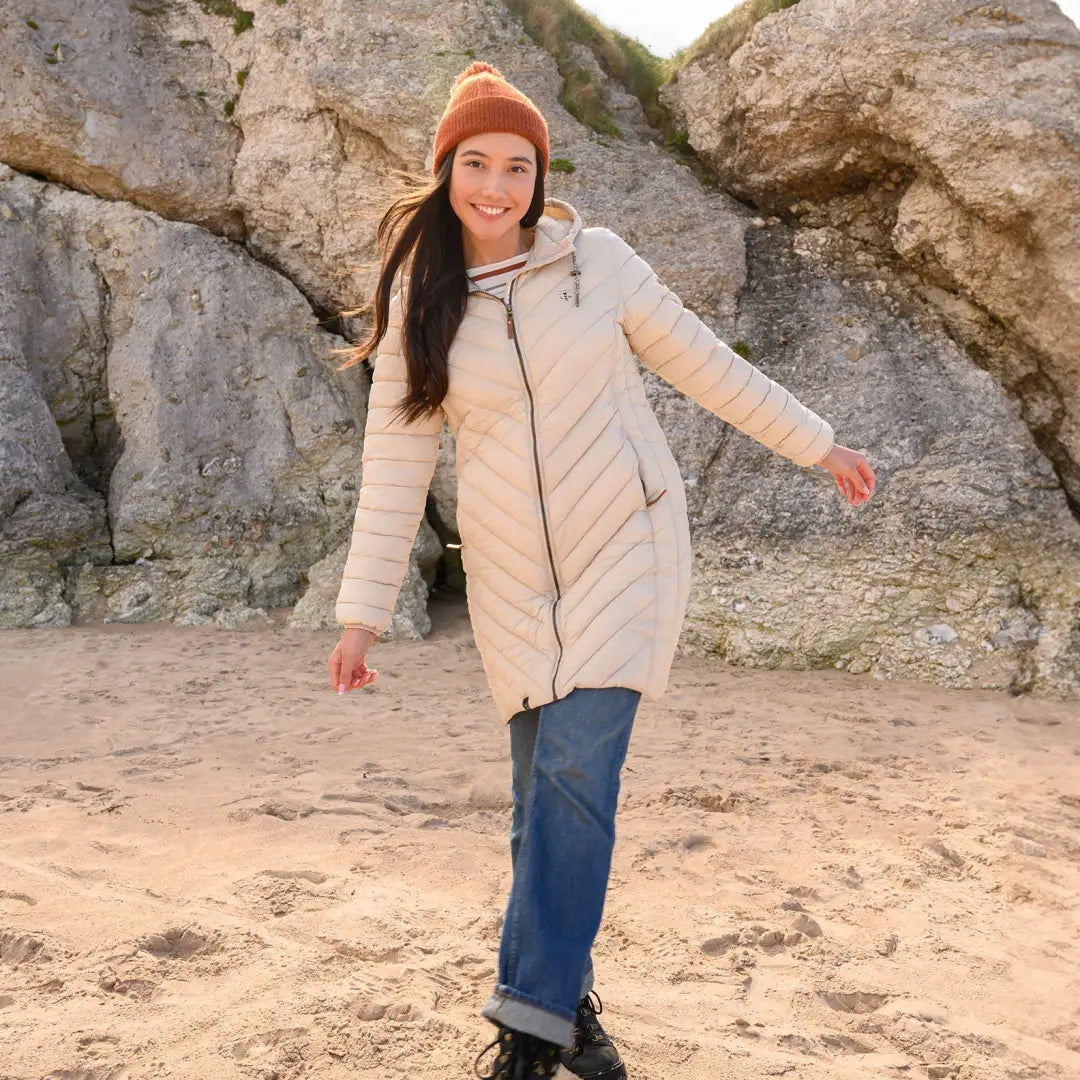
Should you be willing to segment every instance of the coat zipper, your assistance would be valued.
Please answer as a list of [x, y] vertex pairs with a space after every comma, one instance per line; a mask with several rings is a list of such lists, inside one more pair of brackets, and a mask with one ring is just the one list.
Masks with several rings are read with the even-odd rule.
[[552, 677], [552, 697], [557, 700], [556, 682], [563, 653], [563, 645], [557, 624], [557, 608], [562, 595], [557, 574], [548, 519], [545, 505], [535, 421], [535, 403], [513, 318], [512, 307], [512, 293], [517, 277], [510, 281], [507, 300], [503, 301], [492, 293], [482, 290], [470, 290], [478, 295], [484, 295], [503, 303], [507, 313], [507, 335], [514, 343], [525, 388], [528, 397], [534, 461], [542, 520], [548, 557], [556, 596], [552, 608], [552, 620], [558, 651]]

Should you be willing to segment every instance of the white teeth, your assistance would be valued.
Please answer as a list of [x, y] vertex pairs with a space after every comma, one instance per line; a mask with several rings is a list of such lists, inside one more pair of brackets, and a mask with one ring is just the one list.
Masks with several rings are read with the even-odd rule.
[[492, 217], [499, 216], [509, 208], [490, 208], [483, 206], [473, 204], [474, 208], [487, 216]]

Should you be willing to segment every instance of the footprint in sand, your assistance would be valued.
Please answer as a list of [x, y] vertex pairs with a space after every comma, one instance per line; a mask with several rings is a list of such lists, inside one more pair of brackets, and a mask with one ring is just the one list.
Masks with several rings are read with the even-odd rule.
[[873, 1012], [879, 1009], [889, 1001], [890, 997], [886, 994], [860, 991], [852, 992], [841, 992], [817, 990], [817, 995], [826, 1005], [839, 1012], [858, 1014]]
[[353, 1013], [358, 1019], [368, 1022], [372, 1022], [385, 1019], [400, 1022], [414, 1022], [423, 1019], [425, 1013], [418, 1006], [408, 1002], [399, 1002], [391, 1003], [384, 1000], [363, 998], [355, 1001], [351, 1007]]
[[161, 932], [151, 933], [137, 938], [135, 942], [138, 948], [160, 958], [174, 960], [187, 960], [194, 956], [212, 953], [219, 949], [221, 942], [220, 935], [210, 932], [205, 932], [189, 927], [171, 927]]
[[877, 717], [867, 715], [860, 712], [842, 712], [830, 711], [825, 714], [824, 720], [829, 721], [837, 721], [846, 723], [861, 724], [869, 724], [878, 722]]
[[47, 960], [52, 958], [46, 947], [45, 938], [34, 934], [12, 930], [0, 929], [0, 963], [13, 967], [41, 960]]
[[33, 897], [25, 893], [0, 889], [0, 900], [7, 900], [16, 901], [29, 906], [35, 906], [38, 901]]
[[[876, 1030], [896, 1049], [920, 1061], [937, 1063], [928, 1068], [928, 1076], [948, 1076], [954, 1062], [963, 1062], [978, 1069], [973, 1075], [997, 1077], [1003, 1075], [1032, 1077], [1046, 1075], [1044, 1070], [1006, 1043], [986, 1033], [956, 1030], [946, 1009], [933, 1002], [908, 999], [897, 999], [882, 1006], [875, 1016]], [[1001, 1073], [988, 1067], [993, 1058], [1009, 1058], [1020, 1067]]]
[[115, 789], [76, 781], [70, 788], [57, 783], [48, 782], [28, 787], [22, 796], [5, 798], [3, 809], [25, 811], [42, 804], [66, 802], [75, 804], [90, 814], [112, 813], [121, 809], [131, 801], [131, 796], [117, 794]]
[[701, 833], [694, 832], [685, 835], [680, 838], [678, 842], [681, 847], [690, 852], [696, 852], [715, 848], [717, 845], [708, 835]]
[[101, 1063], [92, 1065], [75, 1065], [68, 1068], [57, 1069], [47, 1074], [47, 1080], [129, 1080], [132, 1074], [127, 1066], [116, 1064]]
[[819, 1036], [820, 1041], [828, 1047], [839, 1051], [843, 1054], [862, 1054], [874, 1052], [874, 1047], [848, 1035], [833, 1033], [824, 1033]]
[[98, 986], [108, 993], [116, 994], [138, 1002], [145, 1002], [151, 1000], [159, 985], [151, 980], [136, 978], [124, 978], [111, 972], [99, 977]]
[[788, 927], [756, 923], [703, 940], [699, 949], [708, 956], [724, 956], [732, 950], [756, 949], [771, 955], [782, 952], [787, 947], [802, 943], [811, 937], [821, 935], [821, 929], [803, 913], [795, 918], [805, 920], [816, 929], [816, 934], [809, 933], [803, 924]]
[[240, 883], [234, 889], [234, 895], [246, 902], [253, 914], [263, 918], [280, 918], [296, 911], [318, 911], [333, 905], [342, 898], [343, 890], [332, 887], [320, 888], [330, 879], [328, 874], [312, 870], [264, 870], [254, 877]]
[[[257, 1033], [247, 1038], [234, 1041], [230, 1047], [231, 1054], [235, 1059], [253, 1064], [258, 1063], [265, 1065], [290, 1062], [303, 1063], [304, 1055], [300, 1052], [309, 1040], [309, 1029], [305, 1027], [289, 1027], [272, 1029]], [[282, 1075], [275, 1070], [275, 1075]]]
[[686, 806], [704, 810], [713, 813], [731, 813], [741, 809], [745, 810], [748, 804], [754, 800], [745, 793], [737, 791], [726, 791], [694, 786], [696, 787], [668, 787], [655, 799], [646, 800], [645, 806], [652, 805], [658, 801], [664, 805]]
[[303, 818], [317, 812], [317, 808], [310, 804], [293, 802], [282, 800], [270, 800], [262, 803], [255, 807], [247, 807], [234, 809], [226, 815], [230, 820], [244, 821], [257, 814], [263, 814], [281, 819], [285, 821], [293, 821], [299, 818]]

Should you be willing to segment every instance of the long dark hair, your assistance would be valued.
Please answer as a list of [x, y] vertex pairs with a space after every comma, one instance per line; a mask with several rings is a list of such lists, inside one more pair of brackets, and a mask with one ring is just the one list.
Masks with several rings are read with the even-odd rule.
[[[380, 255], [380, 268], [374, 292], [374, 326], [369, 337], [357, 345], [332, 351], [347, 354], [338, 371], [362, 362], [375, 352], [389, 326], [389, 307], [398, 270], [408, 260], [408, 287], [404, 289], [405, 305], [401, 346], [407, 369], [407, 393], [397, 409], [398, 418], [410, 422], [437, 411], [448, 389], [448, 352], [464, 315], [469, 290], [462, 239], [462, 223], [450, 203], [449, 184], [457, 146], [445, 156], [434, 178], [397, 169], [394, 176], [414, 189], [395, 199], [381, 217], [375, 238]], [[519, 224], [532, 229], [543, 212], [545, 198], [544, 177], [537, 167], [532, 202]], [[366, 309], [357, 308], [340, 312], [350, 316]], [[542, 157], [534, 144], [538, 166]]]

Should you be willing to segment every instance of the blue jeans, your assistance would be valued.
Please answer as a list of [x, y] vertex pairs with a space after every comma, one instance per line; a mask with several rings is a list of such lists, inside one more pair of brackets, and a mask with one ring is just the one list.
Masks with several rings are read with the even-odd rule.
[[513, 881], [502, 929], [496, 987], [480, 1012], [489, 1020], [570, 1048], [578, 1001], [593, 988], [591, 948], [601, 922], [615, 838], [615, 820], [620, 778], [641, 693], [624, 687], [577, 688], [562, 699], [514, 715], [509, 722], [513, 781], [513, 806], [510, 837]]

